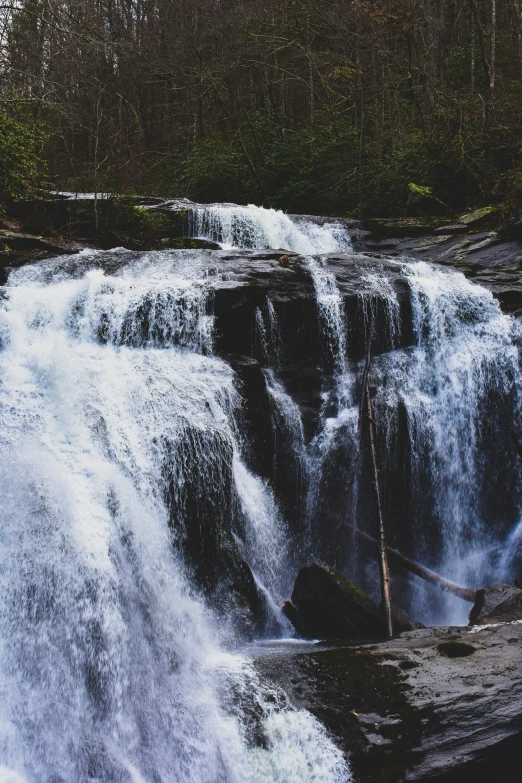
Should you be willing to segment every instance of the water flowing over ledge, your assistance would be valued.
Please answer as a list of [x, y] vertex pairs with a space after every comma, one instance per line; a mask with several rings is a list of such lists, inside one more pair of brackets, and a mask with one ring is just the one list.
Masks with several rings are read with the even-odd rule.
[[[26, 267], [11, 274], [0, 305], [0, 447], [2, 506], [0, 622], [1, 758], [7, 781], [142, 781], [347, 783], [351, 778], [347, 763], [317, 719], [261, 680], [244, 653], [233, 652], [245, 639], [289, 634], [279, 610], [297, 568], [311, 556], [329, 559], [354, 442], [362, 361], [370, 319], [376, 329], [372, 375], [390, 537], [407, 552], [469, 583], [509, 577], [519, 564], [520, 463], [519, 331], [489, 293], [457, 273], [422, 263], [338, 254], [351, 246], [339, 227], [299, 224], [278, 212], [223, 206], [218, 217], [202, 216], [200, 233], [214, 234], [221, 244], [301, 251], [285, 269], [274, 254], [252, 251], [170, 252], [91, 251]], [[428, 587], [396, 584], [400, 598], [424, 620], [463, 620], [455, 603], [437, 601]], [[371, 528], [372, 514], [363, 469], [347, 504], [350, 520]], [[373, 591], [376, 575], [346, 539], [342, 567]]]
[[351, 244], [342, 221], [333, 219], [322, 221], [304, 216], [290, 216], [279, 210], [267, 209], [253, 205], [244, 206], [216, 204], [190, 206], [189, 232], [191, 236], [209, 240], [219, 243], [223, 249], [241, 248], [262, 249], [282, 249], [303, 255], [342, 252], [350, 252]]

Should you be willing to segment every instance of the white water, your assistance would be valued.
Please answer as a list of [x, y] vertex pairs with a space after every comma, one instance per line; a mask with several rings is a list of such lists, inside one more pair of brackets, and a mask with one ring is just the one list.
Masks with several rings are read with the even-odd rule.
[[321, 331], [328, 345], [328, 349], [334, 359], [334, 371], [336, 375], [346, 375], [346, 329], [343, 300], [339, 291], [335, 277], [328, 269], [327, 260], [308, 257], [306, 262], [311, 275], [316, 295]]
[[[304, 491], [309, 478], [310, 466], [306, 447], [304, 429], [300, 409], [277, 379], [273, 369], [264, 370], [267, 391], [271, 400], [272, 420], [272, 427], [274, 443], [274, 461], [273, 472], [275, 476], [283, 468], [289, 469], [293, 475], [293, 482], [300, 492]], [[280, 435], [284, 439], [285, 451], [285, 457], [290, 459], [290, 466], [287, 464], [283, 466], [278, 463], [279, 445], [277, 441]], [[288, 456], [288, 444], [291, 448]]]
[[[195, 475], [219, 506], [228, 468], [244, 522], [236, 540], [275, 618], [294, 571], [292, 544], [272, 491], [265, 481], [248, 470], [242, 457], [237, 411], [240, 403], [231, 367], [213, 356], [213, 321], [206, 304], [218, 275], [208, 255], [189, 252], [137, 255], [123, 251], [110, 254], [94, 253], [42, 263], [13, 273], [0, 308], [0, 493], [0, 780], [12, 783], [339, 783], [351, 780], [346, 764], [318, 721], [304, 710], [294, 710], [283, 693], [261, 682], [246, 657], [228, 652], [234, 630], [208, 608], [183, 558], [186, 486]], [[434, 501], [431, 513], [443, 527], [443, 545], [434, 566], [454, 580], [475, 585], [504, 575], [521, 546], [520, 527], [512, 532], [495, 567], [486, 555], [497, 542], [490, 519], [484, 518], [479, 498], [488, 471], [481, 435], [485, 397], [508, 398], [513, 421], [520, 417], [520, 371], [513, 336], [515, 327], [488, 292], [458, 274], [421, 263], [396, 262], [411, 290], [415, 338], [413, 347], [399, 350], [400, 313], [396, 294], [385, 271], [360, 275], [367, 320], [384, 304], [390, 352], [373, 358], [371, 384], [377, 387], [375, 415], [392, 440], [399, 402], [406, 409], [414, 465], [427, 465]], [[306, 448], [300, 411], [269, 366], [264, 369], [276, 430], [293, 443], [296, 474], [311, 473], [309, 496], [321, 504], [320, 473], [332, 469], [327, 459], [341, 439], [349, 449], [356, 433], [357, 407], [352, 385], [363, 369], [350, 363], [346, 355], [347, 324], [342, 295], [326, 259], [315, 255], [349, 249], [349, 242], [341, 226], [298, 222], [271, 209], [210, 207], [201, 218], [201, 233], [226, 245], [287, 249], [305, 253], [317, 300], [319, 326], [332, 364], [332, 395], [324, 394], [321, 434]], [[281, 332], [271, 301], [255, 316], [263, 364], [278, 367]], [[420, 588], [416, 606], [422, 619], [461, 622], [467, 607], [450, 599], [433, 609]], [[252, 743], [252, 713], [256, 714], [266, 747]], [[421, 502], [422, 477], [413, 475], [414, 502]], [[420, 523], [413, 532], [421, 549], [424, 532]]]
[[321, 225], [305, 218], [293, 218], [279, 210], [267, 209], [253, 205], [241, 206], [230, 204], [218, 204], [216, 205], [196, 206], [191, 209], [191, 217], [190, 232], [192, 236], [213, 241], [219, 243], [223, 249], [243, 248], [262, 249], [280, 249], [304, 255], [340, 252], [350, 252], [351, 242], [342, 223], [334, 219]]
[[[374, 361], [372, 372], [378, 391], [375, 402], [383, 418], [387, 451], [382, 460], [393, 459], [389, 451], [395, 433], [399, 404], [406, 410], [410, 438], [414, 503], [420, 509], [424, 502], [421, 472], [427, 472], [433, 497], [431, 513], [440, 529], [442, 546], [436, 558], [424, 546], [422, 524], [415, 532], [415, 547], [447, 576], [464, 584], [480, 585], [488, 581], [512, 579], [510, 568], [522, 552], [520, 526], [504, 541], [497, 539], [495, 518], [485, 517], [481, 498], [484, 484], [489, 478], [487, 448], [481, 438], [484, 417], [489, 417], [488, 404], [507, 405], [506, 416], [513, 418], [513, 430], [520, 424], [522, 380], [517, 346], [519, 328], [511, 317], [504, 315], [490, 292], [468, 281], [462, 274], [428, 264], [396, 261], [410, 287], [415, 345], [411, 350], [397, 350], [401, 332], [401, 316], [397, 295], [385, 270], [361, 273], [362, 299], [367, 331], [376, 320], [377, 310], [384, 311], [384, 337], [391, 350]], [[194, 212], [194, 223], [206, 237], [225, 242], [227, 247], [286, 247], [305, 255], [317, 298], [319, 325], [326, 355], [333, 361], [333, 389], [323, 395], [323, 426], [308, 450], [296, 431], [293, 435], [296, 453], [300, 452], [299, 464], [311, 475], [308, 504], [313, 509], [321, 467], [341, 437], [353, 452], [357, 420], [353, 369], [347, 359], [346, 334], [348, 329], [342, 296], [325, 254], [351, 251], [351, 243], [340, 223], [319, 226], [302, 218], [295, 222], [281, 213], [256, 207], [219, 205]], [[467, 607], [448, 595], [430, 605], [422, 585], [415, 608], [428, 622], [466, 622]], [[278, 364], [274, 335], [278, 330], [270, 300], [268, 322], [258, 309], [258, 328], [265, 363]], [[267, 389], [272, 398], [275, 413], [295, 430], [295, 410], [273, 373], [267, 377]], [[295, 226], [313, 242], [309, 244], [294, 233]]]
[[[139, 257], [124, 252], [112, 273], [82, 270], [82, 258], [46, 262], [12, 273], [0, 311], [0, 429], [0, 490], [3, 499], [0, 521], [0, 766], [2, 779], [14, 783], [276, 783], [331, 783], [351, 780], [346, 764], [317, 721], [262, 685], [243, 658], [222, 651], [222, 629], [193, 586], [178, 551], [178, 537], [183, 535], [183, 483], [200, 470], [203, 479], [231, 451], [236, 488], [245, 517], [245, 552], [259, 552], [258, 575], [267, 590], [274, 589], [285, 558], [274, 503], [263, 482], [245, 469], [235, 435], [234, 413], [237, 403], [233, 371], [222, 361], [210, 356], [213, 325], [203, 306], [211, 281], [197, 254], [151, 254]], [[234, 693], [256, 705], [266, 750], [249, 744], [248, 713], [231, 700]], [[187, 434], [195, 452], [186, 456]], [[168, 481], [171, 506], [165, 502]]]
[[[489, 416], [486, 406], [489, 395], [493, 394], [497, 406], [510, 399], [509, 414], [515, 427], [520, 422], [522, 381], [518, 352], [513, 340], [519, 328], [512, 318], [503, 314], [498, 303], [489, 291], [468, 281], [462, 274], [435, 268], [423, 262], [404, 267], [412, 293], [414, 326], [417, 347], [405, 366], [399, 361], [391, 383], [395, 382], [406, 408], [412, 432], [413, 464], [420, 464], [426, 451], [430, 456], [432, 481], [436, 489], [435, 513], [441, 519], [443, 548], [440, 557], [441, 571], [456, 582], [480, 586], [499, 578], [487, 560], [487, 552], [495, 541], [495, 519], [485, 519], [481, 507], [482, 482], [488, 481], [487, 446], [480, 438], [484, 417]], [[457, 599], [446, 597], [446, 613], [453, 621], [467, 621], [467, 608]]]
[[[373, 358], [369, 382], [377, 388], [374, 404], [376, 420], [387, 444], [392, 441], [397, 428], [397, 411], [400, 403], [406, 411], [411, 452], [413, 499], [418, 515], [414, 531], [414, 549], [422, 553], [423, 560], [453, 581], [478, 586], [507, 578], [508, 565], [520, 548], [520, 527], [503, 543], [495, 538], [495, 519], [485, 518], [481, 503], [484, 482], [488, 480], [488, 455], [480, 436], [493, 394], [494, 405], [508, 405], [507, 413], [514, 428], [520, 424], [522, 379], [518, 351], [514, 341], [519, 329], [511, 317], [504, 315], [490, 291], [469, 282], [464, 275], [423, 262], [396, 262], [410, 286], [415, 344], [412, 348], [392, 351]], [[353, 452], [357, 418], [357, 401], [351, 399], [353, 379], [338, 362], [337, 383], [346, 385], [346, 394], [338, 393], [339, 409], [336, 415], [326, 419], [314, 444], [316, 463], [312, 485], [312, 514], [322, 500], [318, 492], [319, 474], [332, 449], [338, 448], [340, 437]], [[385, 275], [378, 272], [361, 276], [369, 291], [362, 293], [367, 321], [374, 316], [377, 298], [385, 309], [388, 343], [395, 347], [400, 333], [400, 312], [397, 296]], [[343, 346], [339, 337], [345, 327], [333, 280], [315, 260], [311, 267], [324, 329], [328, 329], [331, 345]], [[467, 623], [468, 605], [450, 595], [430, 596], [419, 582], [413, 611], [427, 623]], [[420, 478], [427, 473], [433, 500], [430, 513], [440, 531], [442, 545], [437, 557], [424, 546], [423, 520], [426, 483]], [[493, 548], [503, 546], [505, 551], [496, 566], [490, 557]], [[383, 472], [393, 455], [384, 453], [381, 460]], [[364, 361], [355, 371], [362, 375]]]

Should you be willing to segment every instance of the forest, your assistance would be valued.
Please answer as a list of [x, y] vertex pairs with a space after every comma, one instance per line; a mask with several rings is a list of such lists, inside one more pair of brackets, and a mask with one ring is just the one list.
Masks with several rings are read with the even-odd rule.
[[522, 111], [522, 4], [521, 0], [306, 0], [25, 0], [3, 3], [0, 7], [0, 189], [4, 200], [21, 198], [40, 188], [187, 197], [203, 202], [222, 201], [258, 204], [293, 212], [360, 217], [403, 214], [410, 182], [429, 189], [449, 213], [508, 199], [515, 194], [521, 177]]

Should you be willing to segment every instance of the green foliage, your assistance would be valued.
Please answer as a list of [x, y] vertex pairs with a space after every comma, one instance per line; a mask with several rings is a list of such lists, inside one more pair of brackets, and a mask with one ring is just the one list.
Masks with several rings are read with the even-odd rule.
[[146, 208], [138, 206], [128, 205], [129, 213], [129, 222], [134, 225], [143, 233], [153, 233], [168, 223], [167, 217], [162, 213], [156, 211], [152, 211]]
[[237, 143], [228, 144], [218, 135], [195, 145], [184, 164], [180, 180], [194, 199], [208, 202], [219, 201], [235, 201], [243, 203], [253, 200], [256, 189], [256, 184], [244, 154]]
[[0, 198], [10, 200], [18, 200], [24, 197], [34, 188], [41, 187], [44, 181], [47, 169], [45, 164], [41, 157], [42, 149], [47, 139], [43, 125], [21, 111], [8, 113], [5, 109], [0, 108]]
[[98, 240], [102, 245], [112, 246], [116, 243], [131, 249], [137, 249], [160, 247], [160, 241], [158, 235], [161, 228], [169, 222], [167, 216], [161, 213], [139, 206], [136, 196], [128, 195], [119, 199], [104, 199], [98, 202], [99, 221]]
[[359, 130], [348, 120], [333, 127], [329, 115], [318, 112], [314, 124], [284, 125], [268, 114], [254, 114], [242, 128], [241, 133], [228, 140], [217, 134], [192, 147], [183, 164], [178, 182], [179, 191], [202, 202], [216, 201], [253, 202], [292, 212], [347, 215], [354, 217], [403, 214], [411, 182], [422, 182], [432, 196], [458, 211], [471, 204], [481, 189], [490, 186], [491, 172], [485, 158], [479, 124], [475, 124], [474, 106], [461, 107], [456, 123], [453, 113], [442, 109], [433, 115], [430, 129], [420, 129], [412, 112], [411, 122], [392, 135], [383, 135], [381, 127], [376, 127], [369, 109], [362, 144]]

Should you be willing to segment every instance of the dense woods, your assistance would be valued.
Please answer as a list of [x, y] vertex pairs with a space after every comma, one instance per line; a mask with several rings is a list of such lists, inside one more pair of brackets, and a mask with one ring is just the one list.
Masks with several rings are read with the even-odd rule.
[[4, 1], [0, 6], [1, 78], [0, 126], [18, 127], [21, 140], [0, 140], [0, 190], [17, 195], [21, 188], [8, 177], [9, 160], [17, 160], [24, 186], [41, 184], [40, 154], [48, 164], [47, 183], [54, 187], [185, 196], [206, 201], [254, 202], [300, 212], [360, 215], [402, 213], [410, 181], [429, 188], [454, 211], [506, 196], [518, 183], [522, 137], [522, 0], [189, 0], [26, 0], [13, 4]]

